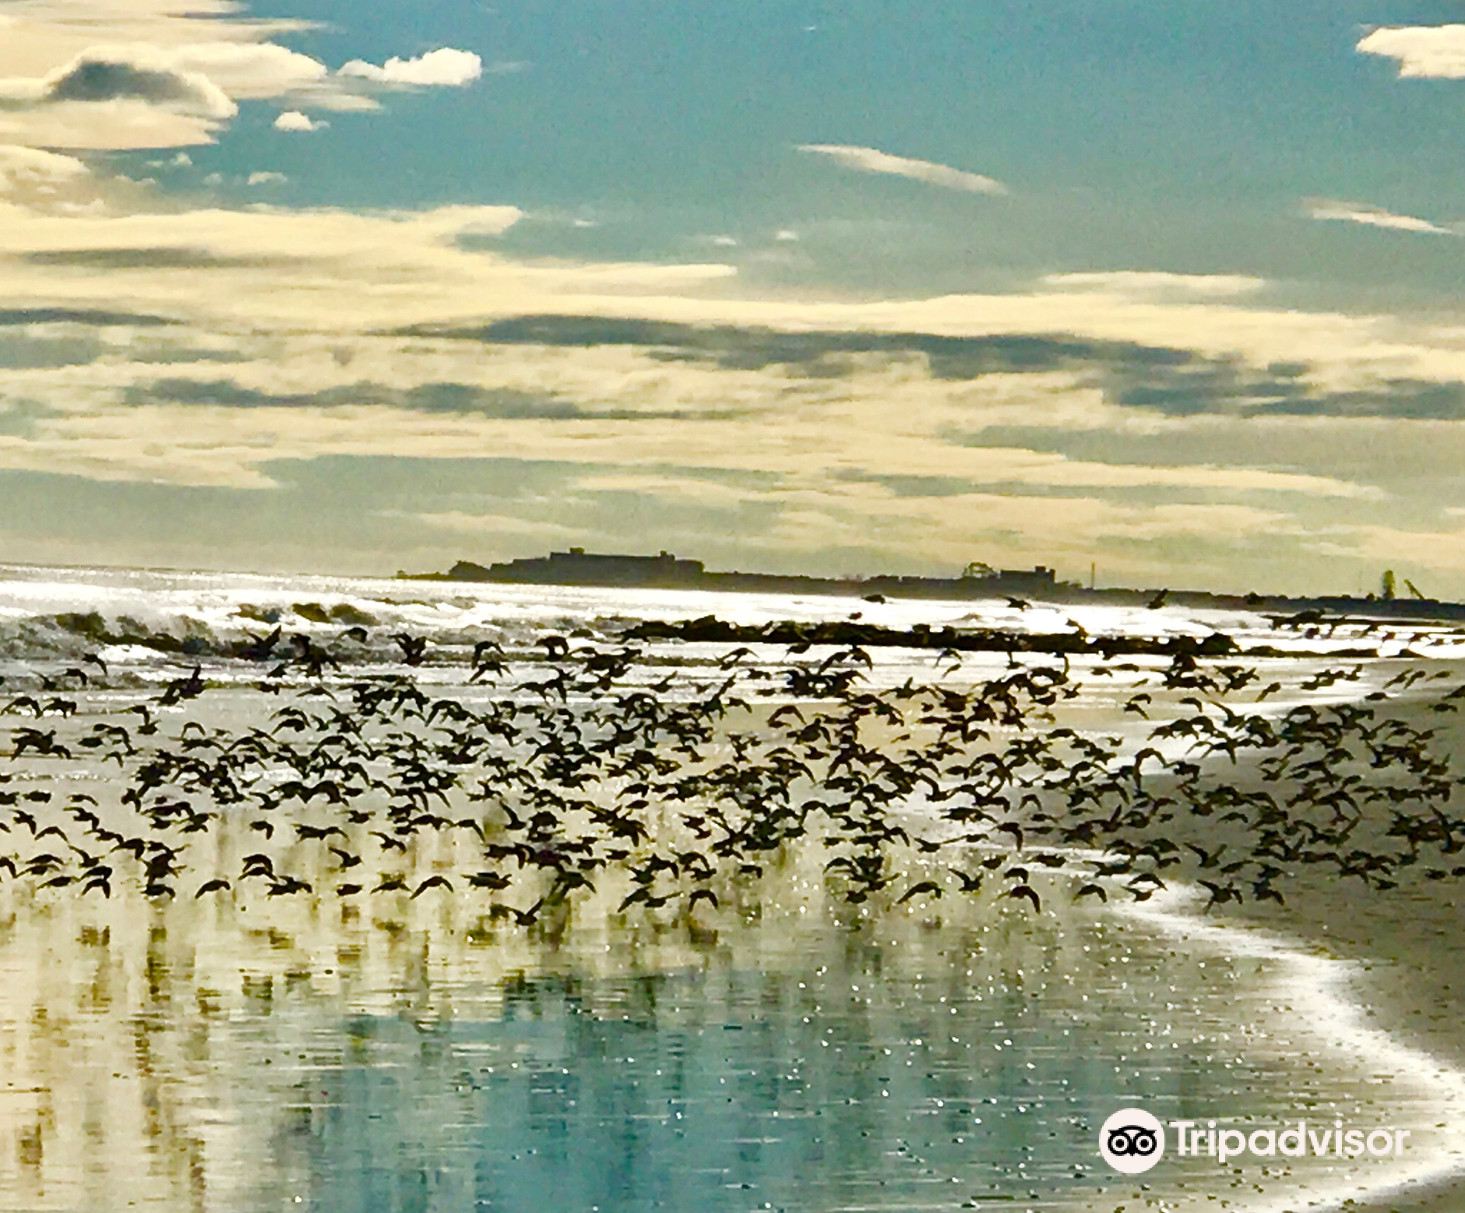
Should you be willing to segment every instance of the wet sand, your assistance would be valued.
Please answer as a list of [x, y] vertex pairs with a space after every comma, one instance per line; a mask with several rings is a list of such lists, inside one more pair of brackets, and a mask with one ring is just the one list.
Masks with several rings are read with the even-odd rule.
[[[1315, 868], [1302, 868], [1285, 887], [1286, 906], [1252, 902], [1214, 917], [1288, 935], [1326, 954], [1360, 966], [1352, 986], [1370, 1024], [1452, 1066], [1465, 1070], [1465, 894], [1458, 880], [1427, 880], [1422, 864], [1401, 871], [1398, 888], [1382, 891], [1366, 890], [1358, 880], [1343, 880]], [[1376, 1213], [1456, 1213], [1465, 1208], [1465, 1173], [1443, 1185], [1398, 1191], [1375, 1200], [1357, 1200], [1345, 1207]], [[1459, 714], [1436, 714], [1417, 701], [1400, 700], [1390, 705], [1390, 713], [1417, 727], [1434, 727], [1457, 768], [1465, 771], [1465, 722]]]

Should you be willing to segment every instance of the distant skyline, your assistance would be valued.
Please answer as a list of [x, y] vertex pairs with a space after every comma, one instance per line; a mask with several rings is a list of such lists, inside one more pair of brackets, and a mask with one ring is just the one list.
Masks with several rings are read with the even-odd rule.
[[562, 547], [692, 554], [714, 567], [822, 573], [949, 573], [975, 560], [1124, 583], [1288, 592], [1373, 590], [1387, 567], [1433, 596], [1465, 599], [1465, 213], [1454, 137], [1465, 105], [1465, 15], [1456, 2], [955, 0], [897, 7], [871, 0], [767, 0], [691, 6], [666, 0], [535, 0], [457, 5], [143, 0], [0, 1], [0, 560], [375, 573], [526, 556]]

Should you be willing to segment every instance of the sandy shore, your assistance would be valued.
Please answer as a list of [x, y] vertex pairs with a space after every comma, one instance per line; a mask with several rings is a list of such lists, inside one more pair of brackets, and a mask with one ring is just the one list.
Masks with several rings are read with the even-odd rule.
[[[1286, 906], [1258, 902], [1228, 910], [1222, 921], [1254, 925], [1292, 937], [1361, 968], [1354, 986], [1372, 1025], [1452, 1066], [1465, 1069], [1465, 893], [1457, 880], [1431, 881], [1422, 876], [1422, 866], [1406, 869], [1397, 888], [1379, 893], [1319, 870], [1302, 869], [1285, 887]], [[1465, 1175], [1444, 1186], [1401, 1191], [1380, 1200], [1350, 1202], [1347, 1209], [1397, 1213], [1456, 1213], [1465, 1208]], [[1421, 703], [1399, 701], [1388, 712], [1420, 728], [1434, 728], [1459, 771], [1465, 772], [1465, 723], [1458, 714], [1434, 714]]]

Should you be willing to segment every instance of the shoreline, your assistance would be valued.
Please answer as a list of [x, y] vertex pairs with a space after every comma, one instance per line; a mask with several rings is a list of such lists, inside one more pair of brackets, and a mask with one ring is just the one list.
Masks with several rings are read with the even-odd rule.
[[[1445, 1094], [1443, 1090], [1465, 1082], [1465, 970], [1457, 970], [1455, 949], [1465, 937], [1465, 900], [1455, 880], [1431, 881], [1414, 866], [1395, 889], [1375, 892], [1306, 867], [1291, 877], [1284, 906], [1252, 901], [1228, 908], [1209, 922], [1192, 911], [1175, 912], [1159, 905], [1120, 905], [1118, 910], [1158, 924], [1167, 917], [1176, 936], [1220, 930], [1232, 933], [1242, 947], [1257, 943], [1283, 949], [1331, 986], [1336, 1006], [1349, 1007], [1356, 1022], [1348, 1029], [1360, 1043], [1403, 1062], [1441, 1088], [1444, 1102], [1465, 1101], [1465, 1084]], [[1459, 1102], [1454, 1120], [1443, 1119], [1443, 1130], [1460, 1142], [1462, 1153], [1453, 1158], [1419, 1163], [1419, 1175], [1343, 1193], [1313, 1208], [1346, 1208], [1357, 1213], [1457, 1213], [1465, 1204], [1465, 1102]], [[1438, 727], [1440, 744], [1456, 764], [1465, 768], [1465, 726], [1456, 715], [1433, 716], [1420, 700], [1401, 697], [1392, 704], [1390, 713], [1420, 727]], [[1279, 1210], [1288, 1206], [1259, 1201], [1251, 1210]], [[1318, 1004], [1308, 1004], [1306, 1014], [1318, 1014]]]
[[[1325, 1176], [1316, 1184], [1298, 1175], [1282, 1190], [1267, 1190], [1241, 1206], [1247, 1213], [1289, 1213], [1294, 1209], [1407, 1212], [1459, 1209], [1459, 1194], [1465, 1190], [1465, 1070], [1414, 1044], [1394, 1028], [1369, 1021], [1377, 1014], [1371, 991], [1360, 987], [1361, 962], [1321, 954], [1307, 937], [1287, 933], [1233, 916], [1205, 920], [1196, 905], [1205, 895], [1192, 886], [1179, 884], [1150, 903], [1119, 903], [1112, 912], [1119, 918], [1137, 921], [1161, 937], [1184, 944], [1194, 943], [1222, 959], [1249, 957], [1277, 961], [1282, 969], [1270, 981], [1295, 1006], [1306, 1006], [1306, 1031], [1360, 1073], [1386, 1065], [1391, 1079], [1438, 1090], [1430, 1114], [1445, 1141], [1445, 1153], [1403, 1158], [1385, 1167], [1373, 1183]], [[1204, 1207], [1214, 1201], [1214, 1194], [1186, 1197], [1168, 1208]], [[1247, 1109], [1239, 1109], [1235, 1119], [1244, 1125], [1248, 1119]], [[1296, 1119], [1310, 1119], [1301, 1107]]]

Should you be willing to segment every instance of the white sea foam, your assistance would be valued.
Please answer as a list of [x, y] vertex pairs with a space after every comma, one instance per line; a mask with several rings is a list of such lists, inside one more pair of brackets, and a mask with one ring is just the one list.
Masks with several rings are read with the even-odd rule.
[[[143, 659], [142, 650], [150, 647], [207, 660], [276, 625], [317, 638], [336, 636], [353, 623], [371, 621], [376, 657], [390, 657], [392, 631], [412, 631], [442, 645], [467, 645], [485, 635], [526, 641], [545, 629], [585, 627], [606, 632], [647, 619], [688, 620], [712, 614], [733, 624], [755, 626], [776, 621], [837, 622], [857, 616], [862, 623], [895, 629], [917, 627], [1064, 633], [1075, 625], [1096, 636], [1164, 639], [1225, 633], [1243, 646], [1325, 654], [1378, 645], [1386, 655], [1407, 648], [1424, 657], [1465, 656], [1465, 635], [1448, 626], [1388, 625], [1364, 637], [1356, 626], [1314, 636], [1274, 627], [1267, 615], [1247, 611], [1035, 602], [1028, 610], [1017, 610], [1001, 598], [984, 601], [905, 599], [876, 602], [831, 595], [786, 595], [670, 590], [432, 582], [311, 576], [170, 572], [116, 569], [62, 569], [0, 565], [0, 659], [19, 661], [76, 655], [96, 646], [96, 630], [126, 645], [115, 654], [121, 663]], [[931, 654], [894, 650], [876, 654], [885, 672], [902, 678], [928, 669]], [[1357, 685], [1322, 693], [1347, 699]], [[983, 663], [983, 655], [968, 654], [965, 663], [971, 669]]]

